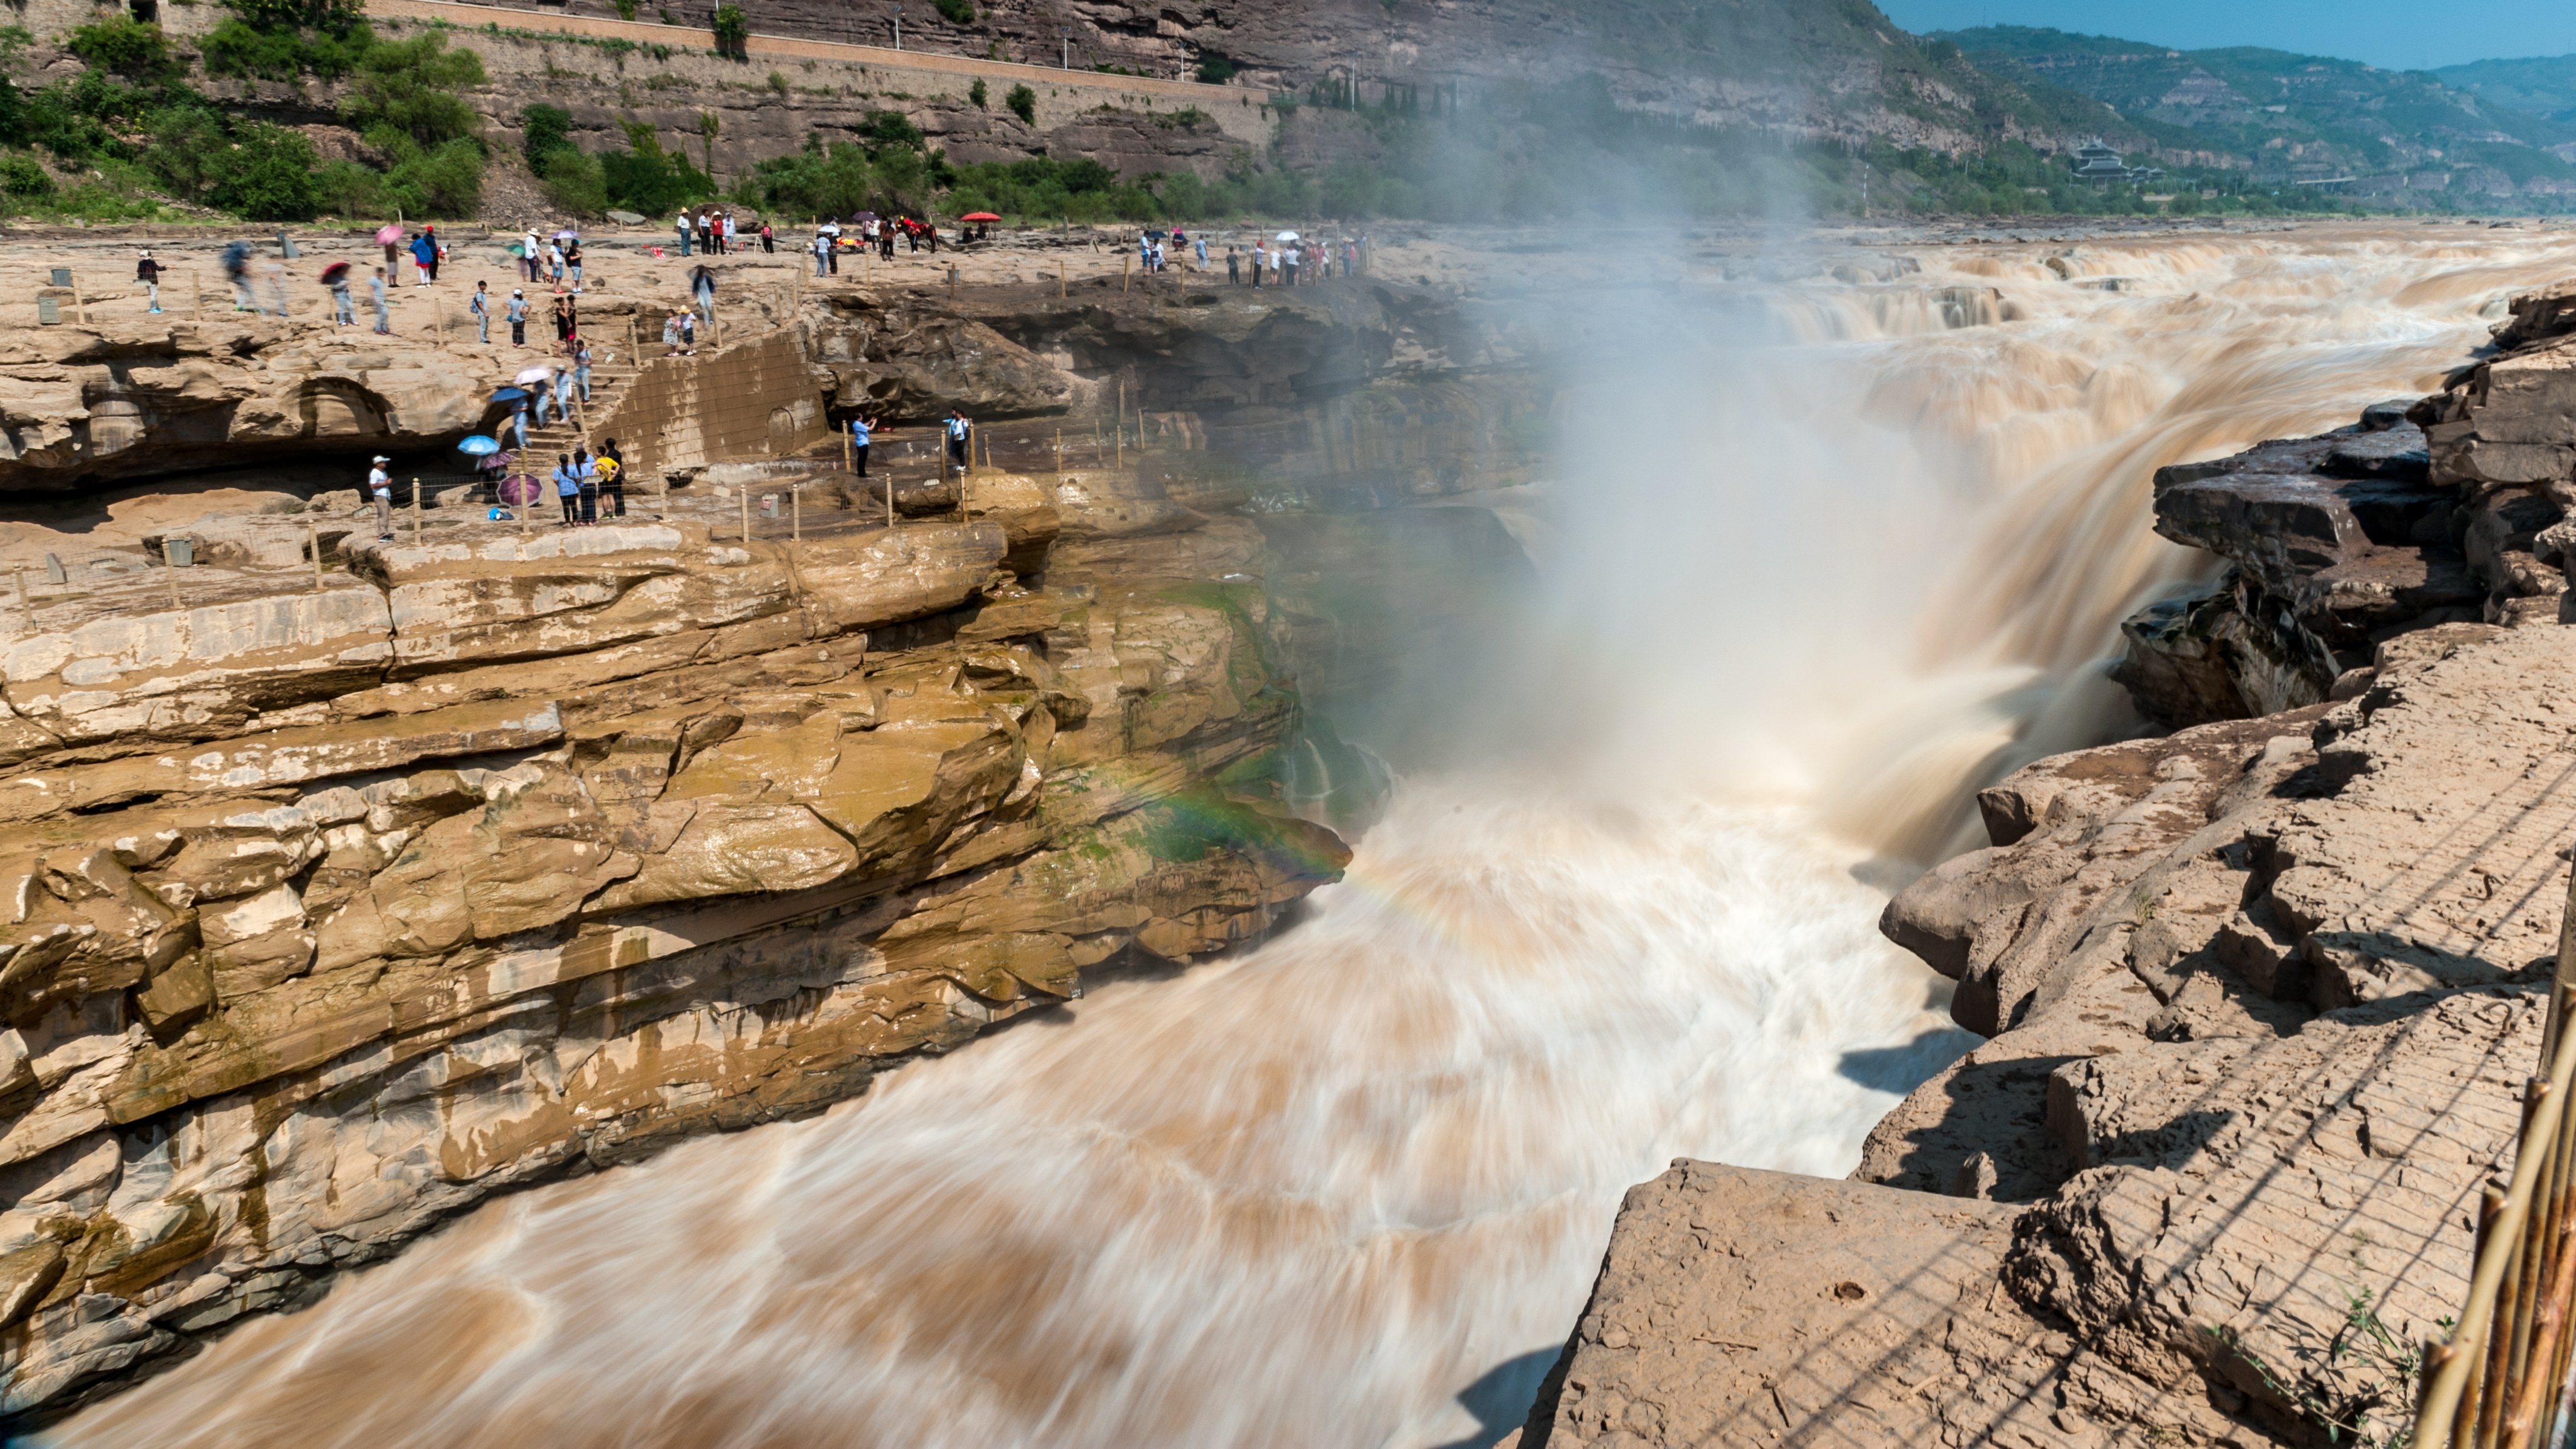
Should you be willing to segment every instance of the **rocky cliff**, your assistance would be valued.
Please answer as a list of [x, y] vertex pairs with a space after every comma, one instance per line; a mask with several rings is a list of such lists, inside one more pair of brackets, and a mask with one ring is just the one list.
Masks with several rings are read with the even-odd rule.
[[2225, 560], [2217, 589], [2130, 621], [2122, 675], [2146, 708], [2186, 728], [2033, 763], [1978, 797], [1991, 845], [1945, 862], [1894, 898], [1882, 929], [1956, 984], [1952, 1015], [1987, 1040], [1909, 1095], [1873, 1132], [1851, 1182], [1829, 1183], [1687, 1163], [1630, 1193], [1593, 1298], [1520, 1440], [1529, 1446], [1777, 1443], [2298, 1444], [2384, 1437], [2412, 1413], [2414, 1358], [2465, 1300], [2481, 1186], [2509, 1169], [2567, 902], [2576, 658], [2562, 629], [2556, 540], [2576, 422], [2561, 392], [2563, 306], [2546, 297], [2519, 301], [2496, 351], [2422, 404], [2374, 406], [2356, 427], [2158, 476], [2158, 530]]

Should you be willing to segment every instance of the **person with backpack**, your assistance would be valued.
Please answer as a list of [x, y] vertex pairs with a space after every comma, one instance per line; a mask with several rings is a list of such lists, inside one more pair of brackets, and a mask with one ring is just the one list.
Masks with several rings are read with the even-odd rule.
[[946, 439], [948, 460], [961, 474], [968, 472], [971, 453], [972, 423], [957, 408], [951, 408], [942, 429]]
[[222, 254], [220, 264], [224, 275], [233, 285], [236, 294], [235, 311], [240, 312], [257, 311], [256, 303], [249, 274], [249, 243], [237, 241], [228, 245]]
[[425, 231], [414, 236], [409, 247], [415, 266], [416, 286], [425, 288], [434, 281], [436, 266], [436, 243], [434, 237]]

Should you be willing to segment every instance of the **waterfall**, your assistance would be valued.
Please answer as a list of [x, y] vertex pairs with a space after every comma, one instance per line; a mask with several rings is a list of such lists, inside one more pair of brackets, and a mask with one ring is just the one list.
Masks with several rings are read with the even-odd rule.
[[1718, 290], [1701, 340], [1600, 372], [1567, 409], [1564, 463], [1541, 499], [1510, 502], [1549, 583], [1526, 620], [1522, 667], [1479, 704], [1505, 720], [1470, 758], [1402, 778], [1342, 883], [1318, 893], [1304, 923], [1257, 949], [1159, 981], [1124, 981], [897, 1074], [820, 1118], [687, 1142], [649, 1162], [494, 1201], [299, 1313], [249, 1323], [197, 1358], [54, 1429], [71, 1446], [1047, 1446], [1416, 1446], [1486, 1444], [1513, 1422], [1583, 1303], [1622, 1192], [1681, 1154], [1811, 1173], [1848, 1172], [1875, 1118], [1967, 1041], [1948, 1025], [1938, 981], [1874, 932], [1887, 892], [1965, 837], [1970, 792], [2020, 760], [2136, 727], [2099, 671], [2123, 614], [2206, 567], [2149, 533], [2152, 468], [2349, 421], [2366, 402], [2425, 389], [2477, 342], [2508, 291], [2565, 274], [2576, 243], [2359, 226], [2281, 234], [1883, 249], [1873, 264]]

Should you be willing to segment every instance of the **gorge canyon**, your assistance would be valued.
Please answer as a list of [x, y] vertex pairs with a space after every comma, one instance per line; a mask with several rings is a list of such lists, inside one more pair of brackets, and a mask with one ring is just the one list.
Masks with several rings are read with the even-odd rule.
[[[1365, 275], [1284, 292], [1055, 266], [1044, 238], [978, 257], [963, 280], [744, 276], [736, 333], [698, 359], [646, 357], [598, 408], [655, 460], [622, 521], [531, 531], [432, 475], [383, 541], [325, 468], [382, 445], [406, 477], [482, 420], [494, 350], [313, 339], [282, 323], [115, 319], [43, 332], [0, 361], [12, 432], [0, 562], [37, 581], [1, 621], [0, 1364], [12, 1426], [44, 1444], [1043, 1445], [2290, 1444], [2397, 1403], [2379, 1366], [2324, 1353], [2357, 1290], [2416, 1342], [2462, 1299], [2477, 1186], [2505, 1162], [2566, 894], [2565, 586], [2576, 419], [2563, 232], [2354, 225], [1630, 234], [1599, 256], [1516, 232], [1390, 232]], [[991, 447], [964, 484], [934, 480], [917, 425], [962, 402]], [[864, 481], [828, 430], [858, 414], [891, 420]], [[609, 263], [594, 326], [659, 323]]]

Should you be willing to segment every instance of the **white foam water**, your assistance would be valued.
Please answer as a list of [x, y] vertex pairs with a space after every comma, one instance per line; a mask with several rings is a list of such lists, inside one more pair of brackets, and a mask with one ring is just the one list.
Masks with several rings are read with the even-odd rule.
[[58, 1427], [64, 1445], [1034, 1446], [1420, 1446], [1488, 1443], [1513, 1420], [1584, 1299], [1622, 1191], [1682, 1154], [1814, 1174], [1848, 1172], [1875, 1117], [1958, 1048], [1929, 974], [1874, 933], [1889, 885], [1960, 841], [1968, 792], [2017, 760], [2128, 724], [2099, 667], [2122, 613], [2207, 567], [2148, 533], [2151, 468], [2349, 419], [2359, 404], [2424, 386], [2476, 339], [2506, 290], [2561, 274], [2576, 252], [2538, 237], [2464, 245], [2358, 230], [2089, 246], [2064, 263], [2076, 279], [2123, 276], [2127, 290], [2079, 288], [2045, 267], [2046, 247], [1927, 247], [1901, 288], [1994, 287], [1976, 309], [1825, 282], [1779, 286], [1760, 300], [1769, 324], [1618, 381], [1676, 426], [1577, 428], [1544, 522], [1550, 586], [1529, 646], [1516, 746], [1409, 780], [1301, 925], [1254, 951], [1162, 981], [1121, 983], [908, 1069], [821, 1118], [686, 1143], [648, 1163], [494, 1202], [298, 1314], [249, 1323], [199, 1357]]

